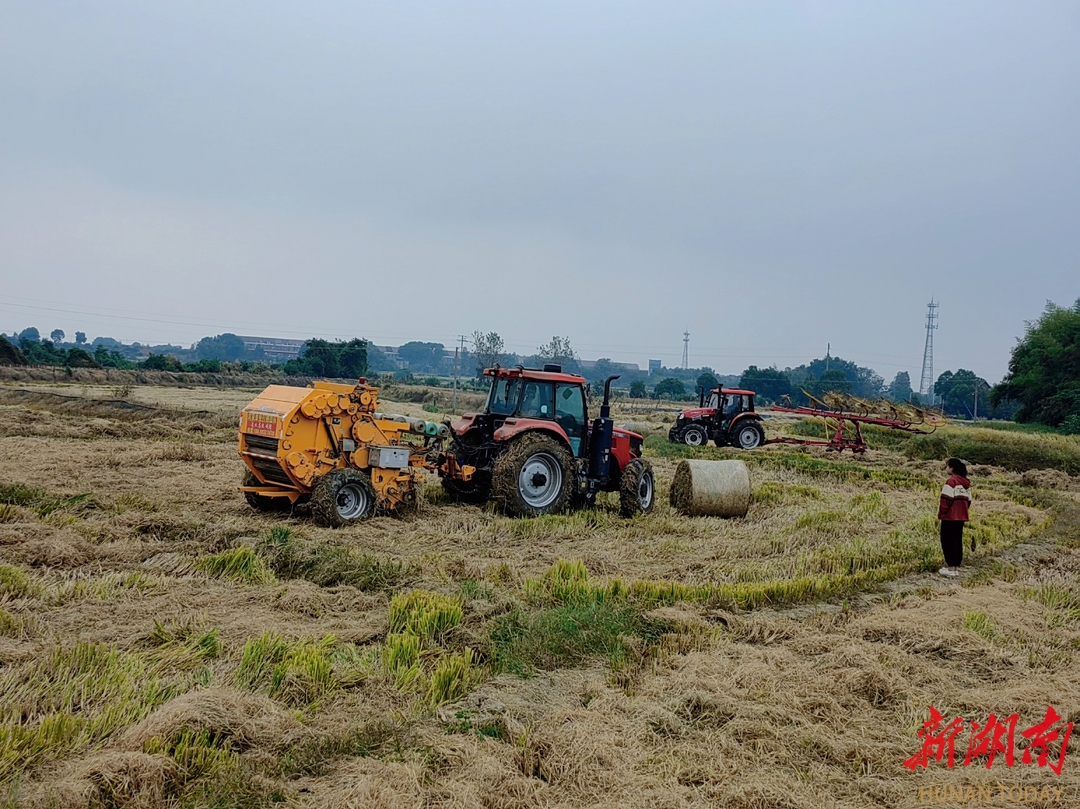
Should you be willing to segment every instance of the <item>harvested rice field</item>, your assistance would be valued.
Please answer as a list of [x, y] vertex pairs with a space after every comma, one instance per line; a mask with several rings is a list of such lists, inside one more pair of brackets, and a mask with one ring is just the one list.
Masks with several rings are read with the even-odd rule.
[[[903, 807], [952, 802], [1036, 806], [1080, 806], [1080, 734], [1060, 750], [1067, 723], [1080, 719], [1080, 482], [1067, 459], [1080, 456], [1077, 439], [949, 427], [933, 440], [984, 449], [1005, 466], [973, 463], [974, 504], [960, 580], [943, 579], [935, 513], [943, 466], [926, 439], [869, 435], [874, 449], [857, 459], [779, 445], [744, 453], [668, 445], [669, 414], [626, 409], [615, 418], [641, 427], [662, 494], [652, 515], [623, 520], [613, 499], [586, 511], [531, 520], [511, 519], [482, 507], [446, 504], [434, 479], [417, 514], [333, 530], [316, 526], [300, 506], [287, 516], [252, 512], [237, 490], [243, 469], [234, 444], [238, 411], [258, 390], [8, 382], [0, 390], [0, 798], [12, 807], [594, 807]], [[688, 518], [671, 511], [665, 496], [679, 459], [742, 458], [749, 467], [753, 496], [745, 519]], [[913, 764], [931, 708], [967, 723], [955, 739], [955, 758]], [[991, 716], [1017, 716], [1014, 761], [969, 749], [971, 724]], [[1049, 706], [1057, 712], [1059, 736], [1025, 763], [1026, 730], [1043, 721]], [[769, 434], [809, 430], [802, 424], [769, 420]], [[417, 402], [391, 405], [397, 412], [430, 417]]]

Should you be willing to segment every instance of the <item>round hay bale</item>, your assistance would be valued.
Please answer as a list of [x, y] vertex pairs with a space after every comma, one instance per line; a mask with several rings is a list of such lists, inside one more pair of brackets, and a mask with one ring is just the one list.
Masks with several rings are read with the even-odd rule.
[[684, 460], [678, 464], [670, 489], [670, 504], [676, 511], [689, 516], [741, 517], [746, 515], [749, 507], [751, 489], [748, 470], [745, 462], [734, 460], [716, 461]]

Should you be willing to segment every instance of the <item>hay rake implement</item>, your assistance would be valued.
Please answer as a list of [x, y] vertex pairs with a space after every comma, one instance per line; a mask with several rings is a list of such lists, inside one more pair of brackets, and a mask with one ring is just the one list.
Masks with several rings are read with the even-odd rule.
[[[846, 448], [859, 455], [868, 449], [860, 427], [865, 424], [919, 434], [931, 434], [946, 421], [943, 415], [908, 403], [897, 403], [886, 401], [869, 401], [842, 395], [827, 394], [824, 401], [802, 391], [811, 402], [811, 406], [794, 406], [786, 396], [782, 405], [772, 406], [771, 411], [824, 419], [827, 432], [833, 433], [827, 440], [788, 437], [784, 436], [767, 440], [766, 444], [778, 443], [825, 446], [827, 451], [843, 452]], [[829, 424], [830, 419], [836, 422], [835, 431]]]

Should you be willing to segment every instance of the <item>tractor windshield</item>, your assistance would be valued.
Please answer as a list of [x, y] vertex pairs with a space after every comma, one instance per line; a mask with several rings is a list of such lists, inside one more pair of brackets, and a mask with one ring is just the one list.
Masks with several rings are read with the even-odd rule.
[[487, 412], [497, 415], [511, 416], [517, 409], [521, 388], [521, 380], [517, 378], [504, 378], [494, 378], [491, 388], [487, 408]]

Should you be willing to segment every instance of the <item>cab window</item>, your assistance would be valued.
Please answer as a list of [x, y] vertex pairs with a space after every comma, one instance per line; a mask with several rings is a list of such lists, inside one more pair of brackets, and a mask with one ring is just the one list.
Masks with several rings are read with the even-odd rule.
[[526, 381], [524, 387], [519, 414], [522, 418], [552, 419], [555, 408], [553, 400], [554, 394], [552, 382], [536, 381]]
[[712, 392], [706, 402], [706, 407], [714, 409], [718, 407], [718, 393]]
[[587, 428], [583, 389], [577, 385], [561, 384], [557, 386], [555, 416], [556, 420], [566, 433], [570, 440], [572, 450], [575, 456], [580, 457], [583, 446], [583, 441]]
[[726, 395], [726, 405], [724, 409], [724, 415], [734, 415], [742, 411], [742, 395]]
[[500, 378], [493, 381], [488, 403], [488, 412], [497, 415], [509, 416], [516, 410], [520, 391], [521, 380], [517, 378]]

